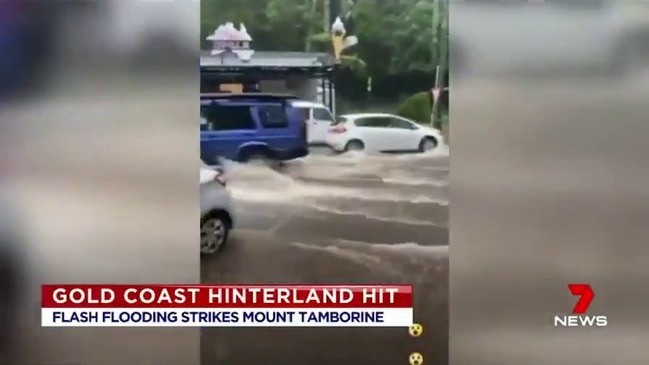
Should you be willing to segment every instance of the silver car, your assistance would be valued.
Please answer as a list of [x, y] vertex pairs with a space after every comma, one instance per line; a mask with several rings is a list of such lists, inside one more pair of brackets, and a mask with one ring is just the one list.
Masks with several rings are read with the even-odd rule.
[[201, 211], [200, 228], [200, 251], [201, 255], [213, 255], [222, 251], [225, 247], [231, 230], [234, 226], [235, 220], [231, 195], [227, 187], [224, 170], [217, 166], [208, 166], [202, 161], [200, 171], [200, 207]]

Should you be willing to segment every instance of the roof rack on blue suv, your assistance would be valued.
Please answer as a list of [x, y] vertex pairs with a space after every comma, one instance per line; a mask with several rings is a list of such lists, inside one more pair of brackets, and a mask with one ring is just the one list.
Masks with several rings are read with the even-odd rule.
[[201, 93], [201, 99], [217, 99], [215, 98], [224, 99], [238, 100], [243, 99], [256, 99], [260, 100], [264, 99], [271, 100], [283, 101], [292, 100], [298, 100], [297, 96], [291, 95], [264, 93], [249, 92], [247, 93]]
[[296, 96], [258, 93], [220, 94], [201, 94], [201, 116], [200, 135], [201, 157], [207, 164], [216, 164], [222, 158], [240, 162], [247, 162], [253, 160], [269, 160], [284, 161], [306, 156], [308, 152], [306, 124], [302, 113], [286, 101], [297, 100]]

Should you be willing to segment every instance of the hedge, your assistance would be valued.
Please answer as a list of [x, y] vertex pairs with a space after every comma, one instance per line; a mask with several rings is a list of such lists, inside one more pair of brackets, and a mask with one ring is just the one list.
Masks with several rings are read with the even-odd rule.
[[431, 97], [429, 92], [424, 91], [412, 95], [404, 100], [397, 110], [397, 114], [405, 118], [407, 118], [422, 124], [429, 124], [432, 111], [432, 106]]

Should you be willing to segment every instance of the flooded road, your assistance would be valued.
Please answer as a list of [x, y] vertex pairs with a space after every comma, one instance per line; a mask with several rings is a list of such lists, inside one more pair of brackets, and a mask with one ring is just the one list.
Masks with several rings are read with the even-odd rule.
[[410, 283], [415, 285], [415, 319], [424, 325], [424, 336], [416, 339], [410, 338], [406, 329], [228, 329], [210, 328], [202, 331], [201, 352], [203, 364], [230, 364], [260, 362], [268, 364], [281, 364], [298, 361], [313, 364], [347, 363], [366, 364], [406, 364], [410, 353], [416, 351], [422, 353], [427, 364], [448, 364], [448, 151], [442, 150], [425, 155], [398, 155], [366, 156], [361, 154], [332, 155], [318, 151], [301, 160], [292, 162], [279, 172], [260, 166], [227, 164], [229, 183], [238, 210], [238, 223], [227, 248], [219, 258], [202, 258], [201, 273], [202, 283]]
[[[200, 232], [190, 233], [186, 227], [196, 226], [200, 215], [193, 202], [196, 195], [195, 178], [199, 163], [195, 156], [195, 131], [169, 128], [153, 137], [148, 126], [133, 125], [132, 130], [78, 130], [90, 107], [76, 103], [68, 108], [47, 104], [40, 109], [24, 111], [19, 137], [15, 136], [9, 193], [25, 215], [26, 251], [29, 255], [31, 279], [25, 287], [25, 304], [20, 315], [21, 328], [16, 337], [17, 352], [8, 364], [166, 364], [197, 363], [200, 354], [204, 364], [262, 363], [283, 365], [294, 360], [329, 365], [332, 361], [380, 364], [406, 363], [409, 352], [422, 351], [428, 364], [446, 364], [448, 343], [448, 245], [448, 154], [380, 156], [314, 154], [289, 164], [281, 173], [256, 166], [230, 166], [230, 185], [239, 211], [237, 228], [222, 257], [200, 261], [196, 250]], [[424, 336], [416, 340], [409, 337], [406, 329], [208, 329], [200, 339], [198, 328], [40, 328], [40, 283], [196, 283], [200, 278], [206, 283], [415, 283], [416, 320], [425, 324]], [[44, 138], [33, 138], [32, 127], [46, 116], [79, 123], [42, 132]], [[139, 102], [124, 107], [124, 120], [137, 119], [143, 109]], [[170, 115], [184, 116], [169, 103]], [[109, 110], [96, 114], [112, 120]], [[145, 145], [141, 142], [144, 135], [155, 140]], [[89, 111], [102, 110], [102, 102]]]

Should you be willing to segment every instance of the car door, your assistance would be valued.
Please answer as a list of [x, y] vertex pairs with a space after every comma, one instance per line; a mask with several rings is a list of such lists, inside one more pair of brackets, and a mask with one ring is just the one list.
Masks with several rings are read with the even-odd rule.
[[209, 164], [216, 164], [221, 157], [233, 160], [237, 160], [239, 146], [251, 140], [254, 140], [257, 133], [257, 126], [252, 116], [250, 105], [235, 103], [222, 103], [210, 100], [202, 100], [201, 105], [200, 146], [201, 159]]
[[358, 128], [359, 136], [362, 140], [365, 146], [366, 151], [374, 152], [391, 151], [390, 131], [389, 124], [390, 119], [385, 117], [374, 116], [372, 117], [365, 117], [356, 120], [355, 124]]
[[420, 133], [418, 133], [419, 127], [413, 122], [395, 116], [391, 118], [389, 125], [391, 138], [390, 139], [390, 143], [391, 151], [413, 151], [418, 150], [421, 139]]
[[306, 128], [307, 140], [307, 144], [311, 144], [315, 137], [315, 127], [314, 122], [312, 118], [311, 108], [300, 106], [293, 106], [294, 111], [299, 114], [299, 118], [304, 121], [304, 124]]
[[300, 133], [295, 129], [291, 129], [286, 109], [282, 103], [264, 103], [253, 107], [253, 113], [257, 118], [261, 127], [260, 133], [258, 135], [256, 141], [268, 146], [274, 151], [283, 151], [290, 150], [296, 143]]
[[327, 132], [333, 120], [333, 116], [329, 110], [325, 108], [312, 108], [310, 112], [309, 135], [309, 143], [318, 144], [324, 143]]

